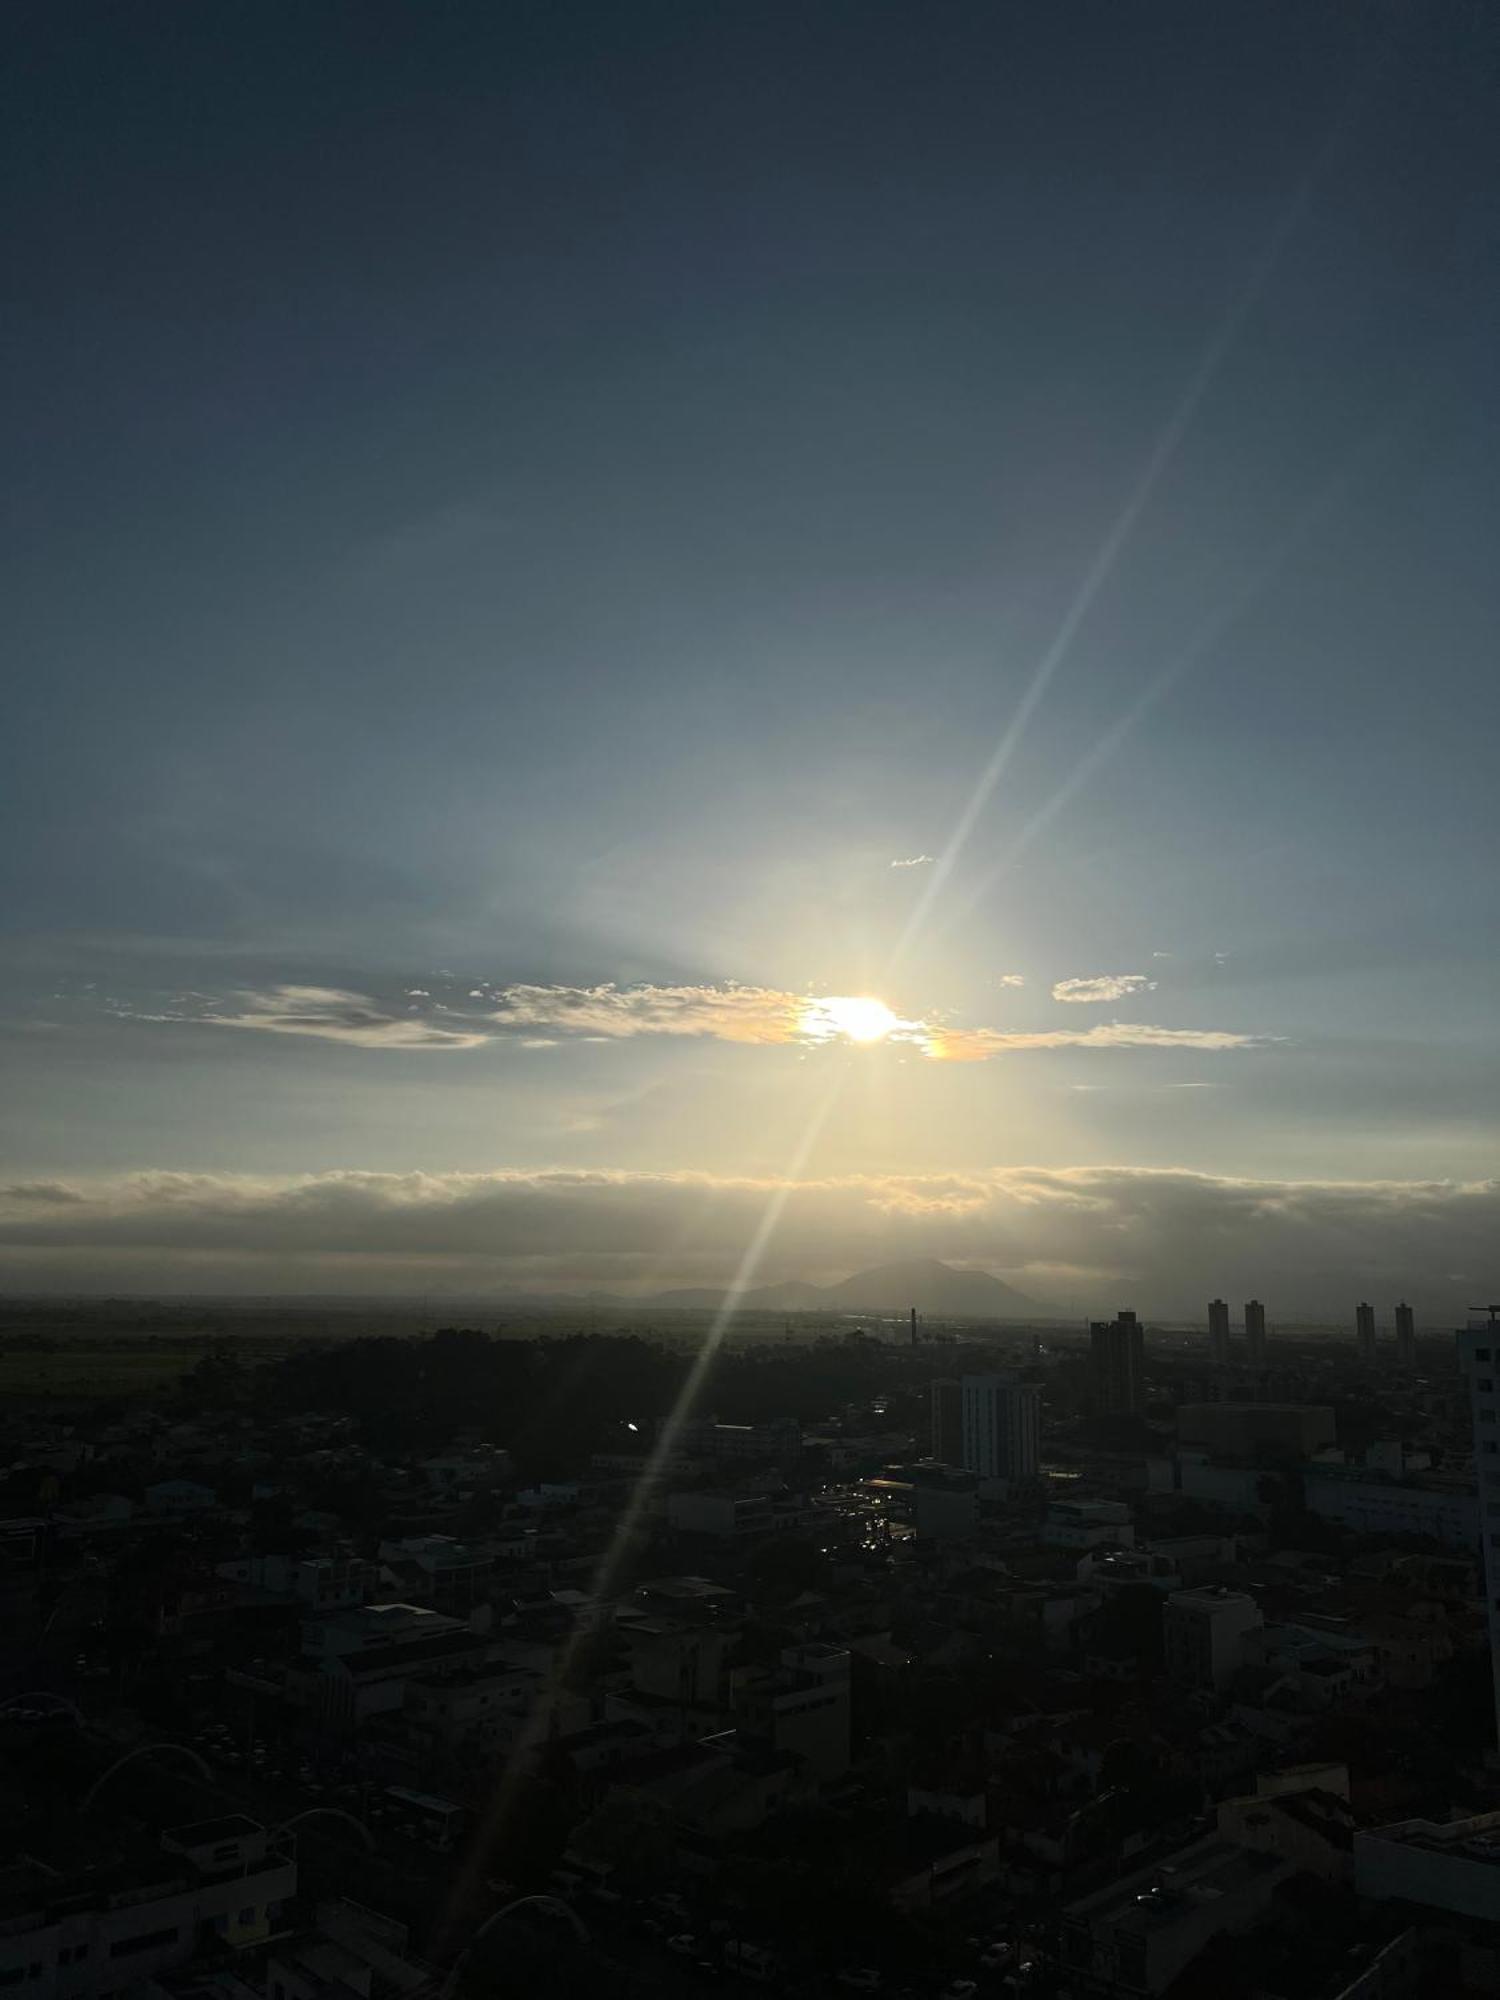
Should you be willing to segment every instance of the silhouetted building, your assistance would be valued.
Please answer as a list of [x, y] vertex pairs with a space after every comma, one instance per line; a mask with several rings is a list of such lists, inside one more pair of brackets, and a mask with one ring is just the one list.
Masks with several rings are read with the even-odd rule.
[[1264, 1304], [1257, 1300], [1249, 1300], [1244, 1306], [1246, 1349], [1247, 1361], [1252, 1368], [1259, 1369], [1266, 1365], [1267, 1355], [1267, 1336]]
[[1092, 1322], [1090, 1332], [1095, 1410], [1101, 1414], [1139, 1414], [1145, 1407], [1144, 1334], [1135, 1312], [1122, 1310], [1113, 1322]]
[[1404, 1373], [1415, 1373], [1415, 1329], [1413, 1308], [1409, 1304], [1401, 1303], [1395, 1307], [1395, 1332], [1398, 1368]]
[[941, 1463], [954, 1466], [963, 1465], [963, 1388], [959, 1380], [946, 1379], [933, 1382], [931, 1389], [931, 1455]]
[[[1490, 1505], [1500, 1504], [1500, 1320], [1492, 1310], [1488, 1325], [1476, 1319], [1456, 1336], [1460, 1366], [1467, 1380], [1471, 1412], [1475, 1474], [1481, 1522]], [[1498, 1742], [1500, 1738], [1500, 1542], [1489, 1532], [1480, 1536], [1485, 1570], [1485, 1596]]]
[[1032, 1480], [1038, 1475], [1040, 1454], [1040, 1386], [1022, 1381], [1013, 1374], [996, 1373], [962, 1378], [962, 1466], [983, 1477], [1016, 1480]]
[[1376, 1326], [1373, 1306], [1368, 1303], [1360, 1303], [1356, 1309], [1356, 1335], [1358, 1359], [1363, 1366], [1373, 1366], [1376, 1358]]
[[1228, 1303], [1218, 1297], [1208, 1304], [1208, 1321], [1211, 1356], [1215, 1363], [1224, 1364], [1229, 1358], [1230, 1323]]

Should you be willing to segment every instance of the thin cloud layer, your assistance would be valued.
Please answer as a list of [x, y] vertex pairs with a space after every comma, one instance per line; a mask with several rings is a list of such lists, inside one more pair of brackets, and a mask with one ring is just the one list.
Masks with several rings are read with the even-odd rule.
[[1268, 1182], [1121, 1168], [1013, 1169], [968, 1174], [820, 1179], [796, 1185], [686, 1173], [333, 1174], [277, 1181], [154, 1173], [105, 1182], [31, 1182], [0, 1188], [0, 1278], [14, 1288], [372, 1292], [440, 1286], [474, 1293], [607, 1286], [629, 1291], [726, 1282], [774, 1196], [787, 1195], [762, 1276], [832, 1278], [892, 1257], [935, 1256], [989, 1268], [1068, 1316], [1133, 1304], [1146, 1311], [1200, 1314], [1209, 1295], [1267, 1297], [1274, 1318], [1313, 1312], [1352, 1314], [1352, 1299], [1412, 1297], [1425, 1312], [1461, 1321], [1467, 1291], [1490, 1271], [1500, 1227], [1500, 1184]]
[[803, 996], [759, 987], [692, 985], [619, 987], [611, 983], [590, 987], [515, 985], [494, 990], [492, 1020], [497, 1028], [542, 1028], [570, 1034], [622, 1038], [641, 1036], [689, 1036], [752, 1044], [782, 1044], [797, 1041], [807, 1001]]
[[436, 1022], [427, 1017], [388, 1013], [367, 996], [337, 989], [282, 984], [263, 991], [241, 993], [242, 1011], [175, 1017], [207, 1020], [218, 1026], [316, 1038], [381, 1049], [461, 1049], [479, 1047], [488, 1037], [481, 1031]]
[[893, 870], [909, 869], [929, 865], [934, 861], [935, 857], [925, 852], [911, 857], [891, 859], [889, 865]]
[[1116, 1049], [1132, 1048], [1185, 1049], [1212, 1052], [1242, 1051], [1265, 1045], [1267, 1038], [1221, 1030], [1175, 1029], [1152, 1025], [1116, 1022], [1087, 1029], [1048, 1029], [1029, 1031], [954, 1028], [935, 1031], [927, 1044], [927, 1053], [937, 1060], [967, 1062], [984, 1061], [1015, 1052], [1069, 1048]]
[[[406, 987], [389, 1005], [367, 994], [340, 988], [285, 984], [215, 999], [183, 995], [171, 1010], [133, 1017], [321, 1039], [366, 1049], [404, 1051], [461, 1051], [504, 1043], [532, 1049], [573, 1041], [604, 1042], [642, 1038], [699, 1038], [749, 1046], [819, 1045], [845, 1037], [855, 1009], [879, 1004], [736, 984], [594, 985], [456, 985], [450, 998], [436, 999], [433, 989]], [[1072, 1048], [1242, 1050], [1260, 1046], [1266, 1038], [1218, 1029], [1178, 1028], [1118, 1022], [1083, 1030], [1060, 1028], [1011, 1031], [903, 1017], [882, 1009], [888, 1017], [875, 1036], [854, 1035], [908, 1045], [934, 1061], [984, 1061], [1011, 1054]], [[1002, 988], [1021, 987], [1023, 976], [1006, 973], [997, 981]], [[1138, 975], [1121, 975], [1116, 983], [1141, 982]], [[1062, 986], [1102, 985], [1108, 982], [1071, 981]]]
[[1051, 989], [1053, 999], [1060, 1002], [1078, 1004], [1110, 1003], [1142, 992], [1155, 990], [1157, 982], [1140, 973], [1123, 973], [1071, 978], [1056, 982]]

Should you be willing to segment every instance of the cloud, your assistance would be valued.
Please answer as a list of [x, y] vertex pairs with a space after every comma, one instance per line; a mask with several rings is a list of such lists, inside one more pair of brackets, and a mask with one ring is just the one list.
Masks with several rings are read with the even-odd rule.
[[1024, 987], [1025, 979], [1023, 975], [1012, 973], [1008, 973], [997, 976], [996, 984], [1002, 988], [1018, 989]]
[[620, 987], [610, 983], [589, 987], [513, 985], [494, 990], [491, 1020], [499, 1029], [540, 1028], [613, 1039], [648, 1035], [704, 1037], [749, 1044], [783, 1044], [798, 1040], [808, 1002], [804, 996], [762, 987], [698, 985]]
[[1170, 1048], [1217, 1052], [1239, 1051], [1265, 1046], [1268, 1038], [1211, 1029], [1174, 1029], [1151, 1025], [1118, 1022], [1082, 1030], [997, 1031], [985, 1028], [942, 1028], [934, 1031], [926, 1046], [928, 1054], [941, 1061], [981, 1061], [1016, 1052], [1070, 1048]]
[[926, 853], [922, 853], [911, 857], [891, 859], [889, 866], [893, 869], [909, 869], [931, 864], [936, 857]]
[[263, 991], [240, 993], [238, 1013], [215, 1011], [187, 1017], [223, 1027], [319, 1038], [369, 1048], [396, 1049], [459, 1049], [479, 1047], [488, 1037], [481, 1029], [448, 1027], [430, 1020], [391, 1015], [367, 996], [338, 989], [279, 984]]
[[1275, 1319], [1312, 1311], [1350, 1319], [1354, 1299], [1411, 1297], [1436, 1327], [1463, 1319], [1465, 1273], [1489, 1268], [1500, 1224], [1500, 1183], [1248, 1181], [1175, 1171], [1096, 1167], [825, 1179], [796, 1184], [691, 1173], [521, 1172], [423, 1174], [335, 1173], [287, 1180], [148, 1172], [111, 1181], [31, 1182], [0, 1188], [0, 1277], [14, 1289], [375, 1293], [445, 1286], [458, 1295], [531, 1287], [654, 1289], [677, 1283], [725, 1283], [775, 1196], [786, 1200], [762, 1276], [832, 1278], [893, 1257], [933, 1256], [992, 1269], [1074, 1317], [1131, 1304], [1146, 1312], [1202, 1314], [1207, 1297], [1265, 1297]]
[[[695, 984], [619, 986], [606, 983], [588, 987], [532, 984], [498, 986], [469, 990], [466, 1001], [427, 1006], [406, 996], [388, 1005], [369, 995], [341, 988], [280, 984], [153, 1014], [132, 1011], [131, 1018], [321, 1039], [364, 1049], [404, 1052], [463, 1051], [500, 1043], [538, 1050], [569, 1041], [608, 1043], [639, 1038], [700, 1038], [747, 1046], [811, 1046], [843, 1041], [851, 1029], [850, 1009], [867, 1003], [756, 986]], [[912, 1047], [936, 1061], [980, 1061], [1007, 1054], [1068, 1048], [1183, 1048], [1220, 1051], [1260, 1047], [1261, 1037], [1210, 1029], [1171, 1029], [1142, 1024], [1115, 1023], [1084, 1030], [1001, 1031], [889, 1014], [875, 1039]], [[1021, 975], [1004, 975], [1001, 985], [1021, 985]]]
[[1061, 1003], [1095, 1004], [1113, 1002], [1142, 992], [1155, 990], [1156, 982], [1140, 972], [1065, 979], [1052, 986], [1052, 998]]

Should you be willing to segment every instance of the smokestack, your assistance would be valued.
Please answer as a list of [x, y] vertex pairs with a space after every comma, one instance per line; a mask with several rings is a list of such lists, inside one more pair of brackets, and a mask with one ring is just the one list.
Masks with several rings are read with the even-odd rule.
[[918, 1343], [918, 1317], [916, 1308], [913, 1304], [910, 1310], [910, 1328], [911, 1344], [914, 1348]]

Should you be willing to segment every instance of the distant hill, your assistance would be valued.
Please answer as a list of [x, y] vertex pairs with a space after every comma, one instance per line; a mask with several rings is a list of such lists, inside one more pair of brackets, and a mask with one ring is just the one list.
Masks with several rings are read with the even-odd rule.
[[[1010, 1318], [1038, 1315], [1045, 1310], [1033, 1299], [986, 1271], [954, 1267], [937, 1260], [925, 1259], [890, 1263], [865, 1270], [826, 1287], [795, 1279], [752, 1289], [744, 1295], [740, 1309], [750, 1311], [900, 1312], [915, 1306], [920, 1314], [943, 1317]], [[667, 1309], [716, 1310], [725, 1300], [722, 1289], [687, 1288], [659, 1293], [634, 1303]]]

